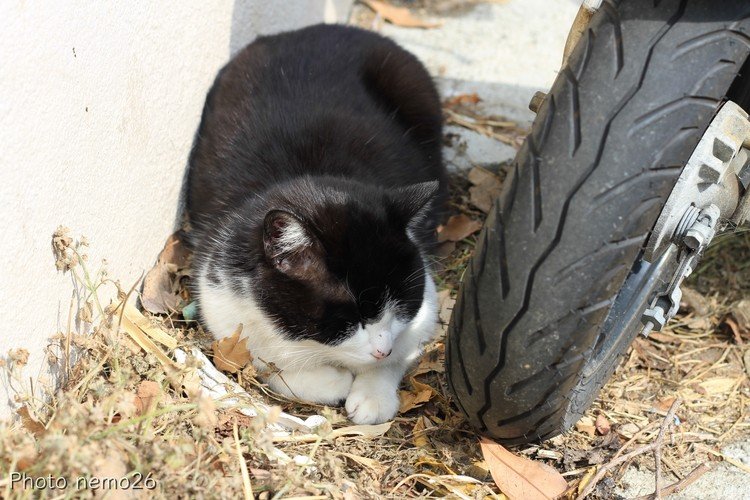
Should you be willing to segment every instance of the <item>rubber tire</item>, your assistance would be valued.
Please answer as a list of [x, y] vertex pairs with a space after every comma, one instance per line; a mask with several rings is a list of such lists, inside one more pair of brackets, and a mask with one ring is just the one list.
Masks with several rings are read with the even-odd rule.
[[605, 320], [680, 173], [750, 52], [750, 5], [745, 1], [605, 0], [555, 81], [534, 122], [531, 133], [519, 152], [500, 199], [494, 204], [464, 277], [448, 332], [446, 370], [456, 402], [473, 425], [487, 435], [509, 444], [547, 439], [566, 430], [582, 415], [611, 375], [636, 332], [619, 332], [630, 337], [594, 371], [587, 364], [603, 341]]

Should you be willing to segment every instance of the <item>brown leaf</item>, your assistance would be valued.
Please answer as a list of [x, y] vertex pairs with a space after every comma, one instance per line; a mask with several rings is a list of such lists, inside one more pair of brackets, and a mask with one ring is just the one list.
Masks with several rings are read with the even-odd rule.
[[369, 7], [387, 21], [395, 25], [404, 27], [425, 28], [434, 28], [442, 26], [443, 22], [432, 22], [419, 19], [415, 17], [408, 8], [394, 6], [382, 1], [376, 0], [362, 0], [362, 3]]
[[677, 397], [667, 397], [658, 401], [654, 404], [654, 408], [659, 411], [666, 412], [670, 409]]
[[429, 401], [435, 394], [434, 389], [428, 385], [420, 382], [412, 378], [411, 382], [412, 382], [413, 389], [409, 391], [403, 390], [399, 392], [401, 402], [400, 406], [399, 413], [404, 413]]
[[27, 407], [23, 406], [17, 410], [17, 414], [20, 416], [23, 427], [30, 432], [36, 437], [42, 436], [46, 431], [46, 429], [44, 425], [33, 417], [31, 415]]
[[474, 105], [478, 103], [482, 100], [475, 91], [474, 93], [463, 94], [459, 94], [450, 98], [445, 100], [446, 101], [442, 104], [446, 107], [453, 108], [464, 105]]
[[162, 392], [160, 385], [154, 381], [144, 380], [138, 386], [136, 392], [136, 398], [135, 402], [137, 415], [143, 415], [153, 410], [161, 398]]
[[494, 201], [500, 193], [501, 189], [501, 182], [497, 176], [488, 170], [481, 167], [475, 167], [468, 173], [468, 179], [473, 185], [469, 190], [471, 204], [480, 210], [485, 213], [489, 212]]
[[427, 448], [431, 445], [426, 435], [427, 425], [428, 419], [424, 416], [420, 416], [417, 420], [412, 430], [412, 438], [411, 440], [413, 445], [418, 448]]
[[595, 423], [595, 427], [597, 432], [601, 435], [606, 435], [611, 431], [611, 426], [608, 420], [604, 415], [600, 413], [597, 417]]
[[438, 227], [438, 242], [451, 241], [459, 241], [475, 233], [481, 229], [482, 225], [480, 221], [474, 220], [463, 214], [451, 216], [445, 225]]
[[244, 326], [240, 324], [231, 337], [227, 337], [215, 342], [212, 344], [213, 354], [213, 362], [218, 369], [232, 373], [235, 373], [253, 359], [247, 347], [247, 338], [239, 339]]
[[587, 434], [590, 437], [594, 437], [596, 430], [595, 422], [588, 416], [584, 416], [575, 424], [575, 428], [580, 432]]
[[568, 485], [565, 479], [553, 468], [545, 464], [515, 455], [500, 445], [486, 438], [481, 438], [480, 443], [485, 462], [489, 465], [492, 476], [499, 489], [511, 500], [519, 499], [528, 500], [546, 500], [556, 498], [566, 491]]
[[182, 242], [179, 231], [169, 237], [153, 268], [147, 273], [144, 279], [141, 300], [143, 308], [154, 314], [168, 314], [177, 310], [181, 299], [176, 281], [177, 273], [188, 266], [190, 253]]

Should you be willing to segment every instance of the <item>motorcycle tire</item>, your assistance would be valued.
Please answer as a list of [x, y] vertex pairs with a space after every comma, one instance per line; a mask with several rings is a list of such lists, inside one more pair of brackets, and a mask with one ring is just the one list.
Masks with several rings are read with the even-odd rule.
[[[623, 307], [624, 283], [643, 262], [642, 250], [662, 208], [692, 152], [741, 72], [750, 52], [750, 2], [699, 0], [605, 0], [592, 18], [540, 108], [529, 136], [519, 151], [499, 198], [494, 204], [478, 240], [476, 251], [464, 274], [446, 339], [446, 374], [456, 403], [476, 429], [508, 445], [543, 440], [565, 431], [579, 419], [611, 376], [642, 324], [612, 325], [612, 310]], [[627, 307], [645, 307], [646, 298]]]

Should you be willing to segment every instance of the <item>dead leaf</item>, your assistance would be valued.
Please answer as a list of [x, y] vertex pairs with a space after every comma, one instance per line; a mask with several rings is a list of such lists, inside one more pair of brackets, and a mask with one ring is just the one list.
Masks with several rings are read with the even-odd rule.
[[474, 105], [478, 103], [482, 100], [476, 92], [472, 93], [459, 94], [455, 96], [449, 98], [444, 101], [443, 106], [446, 107], [453, 108], [464, 105]]
[[502, 184], [498, 177], [493, 173], [488, 170], [481, 167], [475, 167], [468, 173], [468, 179], [473, 185], [469, 190], [471, 204], [483, 212], [487, 214], [490, 210], [494, 201], [500, 193]]
[[587, 434], [589, 437], [593, 437], [596, 432], [596, 427], [594, 422], [591, 418], [587, 416], [583, 416], [575, 425], [576, 429], [580, 432]]
[[412, 437], [411, 441], [414, 446], [418, 448], [428, 448], [430, 445], [429, 441], [426, 435], [427, 425], [426, 426], [427, 420], [425, 416], [419, 416], [412, 430]]
[[669, 397], [662, 399], [655, 403], [654, 406], [655, 409], [662, 412], [666, 412], [669, 410], [676, 399], [676, 397]]
[[404, 413], [429, 401], [435, 394], [434, 389], [430, 386], [417, 381], [416, 379], [412, 378], [411, 381], [413, 389], [409, 391], [404, 390], [400, 391], [400, 398], [401, 402], [400, 406], [399, 413]]
[[423, 28], [423, 29], [440, 27], [444, 23], [440, 22], [432, 22], [423, 20], [416, 18], [408, 8], [394, 6], [379, 0], [362, 0], [362, 3], [371, 8], [374, 12], [378, 14], [384, 19], [392, 24], [404, 27]]
[[137, 415], [143, 415], [153, 410], [161, 398], [162, 392], [160, 385], [154, 381], [144, 380], [138, 386], [136, 392], [136, 398], [135, 402]]
[[486, 438], [481, 438], [480, 443], [485, 462], [489, 465], [492, 476], [499, 489], [511, 500], [517, 499], [530, 500], [546, 500], [556, 498], [564, 493], [568, 486], [566, 480], [553, 468], [543, 463], [515, 455], [499, 444]]
[[31, 415], [27, 406], [22, 406], [17, 410], [17, 414], [20, 416], [23, 427], [30, 432], [36, 437], [42, 436], [46, 431], [46, 429], [44, 425], [33, 417]]
[[595, 423], [595, 427], [597, 432], [601, 435], [606, 435], [611, 431], [611, 426], [608, 420], [604, 415], [600, 413], [597, 417]]
[[177, 348], [177, 340], [173, 337], [151, 323], [151, 321], [147, 318], [131, 303], [127, 303], [124, 308], [123, 327], [126, 323], [125, 319], [128, 320], [149, 337], [171, 350]]
[[681, 308], [694, 311], [699, 316], [704, 316], [710, 313], [708, 300], [703, 295], [691, 288], [682, 286], [682, 297], [680, 303]]
[[385, 434], [390, 428], [393, 422], [389, 421], [381, 424], [373, 425], [357, 425], [334, 429], [327, 437], [331, 439], [344, 436], [353, 436], [376, 437]]
[[213, 354], [213, 362], [218, 369], [232, 373], [235, 373], [243, 368], [246, 364], [252, 360], [251, 354], [247, 347], [247, 338], [239, 339], [244, 326], [240, 324], [231, 337], [227, 337], [215, 342], [212, 344]]
[[750, 376], [750, 348], [748, 348], [745, 352], [743, 356], [743, 361], [745, 369], [746, 374], [749, 378]]
[[463, 214], [451, 216], [448, 220], [445, 225], [438, 227], [438, 242], [451, 241], [460, 241], [477, 232], [482, 228], [482, 224], [479, 220], [474, 220]]
[[141, 303], [144, 309], [154, 314], [168, 314], [177, 310], [181, 300], [177, 281], [179, 272], [188, 266], [190, 253], [182, 242], [179, 231], [169, 237], [154, 266], [145, 276], [141, 296]]

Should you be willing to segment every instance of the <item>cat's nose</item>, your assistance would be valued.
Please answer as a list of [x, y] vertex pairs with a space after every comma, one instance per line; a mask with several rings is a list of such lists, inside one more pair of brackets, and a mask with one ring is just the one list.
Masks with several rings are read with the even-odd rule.
[[379, 349], [375, 349], [373, 353], [371, 354], [377, 359], [383, 359], [387, 357], [391, 354], [392, 349], [389, 349], [385, 352]]

